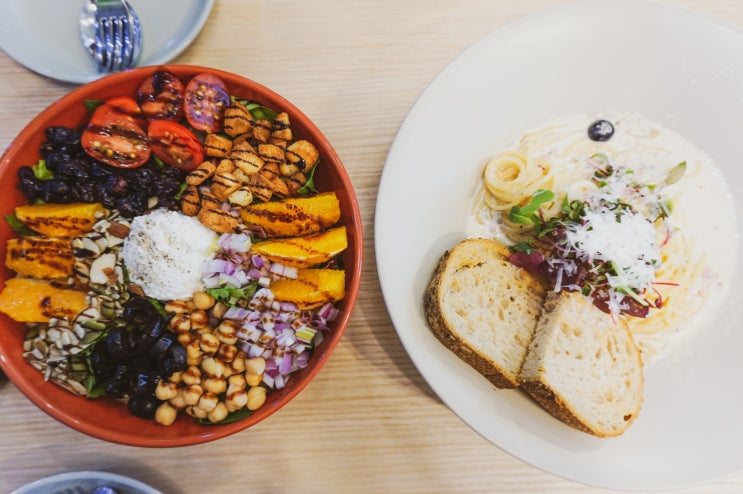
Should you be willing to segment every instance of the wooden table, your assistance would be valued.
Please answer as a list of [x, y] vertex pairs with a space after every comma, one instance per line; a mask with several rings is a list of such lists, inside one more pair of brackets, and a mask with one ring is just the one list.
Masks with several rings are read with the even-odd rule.
[[[345, 163], [356, 190], [364, 221], [366, 261], [360, 296], [347, 333], [321, 374], [291, 403], [260, 425], [228, 438], [193, 447], [165, 450], [135, 448], [103, 442], [72, 430], [47, 416], [10, 384], [0, 389], [0, 492], [6, 492], [42, 477], [71, 470], [105, 470], [135, 477], [168, 493], [219, 492], [283, 493], [308, 492], [430, 493], [437, 492], [525, 492], [594, 493], [610, 491], [583, 486], [552, 476], [508, 455], [470, 429], [437, 398], [407, 357], [386, 312], [377, 277], [374, 253], [374, 210], [378, 184], [389, 147], [403, 118], [431, 79], [463, 49], [505, 23], [536, 10], [565, 3], [560, 0], [453, 0], [219, 0], [196, 42], [173, 62], [210, 66], [247, 76], [279, 92], [308, 114], [325, 133]], [[35, 114], [75, 87], [37, 76], [0, 52], [0, 148], [4, 148]], [[743, 29], [743, 3], [736, 0], [677, 0], [672, 2], [722, 19]], [[743, 493], [743, 472], [709, 485], [678, 491], [686, 493]]]

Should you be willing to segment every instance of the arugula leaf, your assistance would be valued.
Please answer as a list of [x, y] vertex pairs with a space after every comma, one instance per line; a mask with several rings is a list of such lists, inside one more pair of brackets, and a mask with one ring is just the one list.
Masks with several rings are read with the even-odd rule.
[[105, 102], [101, 100], [85, 99], [84, 98], [83, 103], [87, 111], [91, 114], [100, 106]]
[[509, 213], [509, 219], [512, 223], [528, 225], [529, 224], [536, 224], [541, 220], [535, 213], [543, 204], [554, 199], [554, 194], [552, 191], [545, 189], [538, 189], [532, 196], [529, 202], [523, 206], [513, 206]]
[[37, 233], [30, 229], [21, 222], [15, 214], [14, 212], [10, 214], [4, 215], [4, 218], [12, 230], [21, 236], [32, 236]]
[[277, 116], [277, 112], [256, 102], [253, 102], [248, 100], [237, 98], [233, 96], [232, 101], [242, 104], [251, 114], [254, 119], [259, 120], [266, 120], [273, 122]]
[[179, 186], [179, 188], [178, 192], [174, 195], [175, 200], [180, 200], [183, 194], [188, 187], [188, 183], [184, 182]]
[[35, 177], [41, 180], [50, 180], [54, 178], [53, 172], [47, 168], [45, 160], [40, 159], [36, 165], [32, 166], [33, 174], [34, 172]]
[[304, 185], [297, 190], [297, 195], [307, 195], [311, 193], [317, 193], [314, 182], [314, 175], [317, 168], [319, 164], [319, 158], [318, 161], [314, 164], [309, 173], [307, 181]]

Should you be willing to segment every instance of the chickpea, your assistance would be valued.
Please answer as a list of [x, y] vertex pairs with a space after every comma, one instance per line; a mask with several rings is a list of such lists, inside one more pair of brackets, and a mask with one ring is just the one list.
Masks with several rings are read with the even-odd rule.
[[157, 399], [162, 400], [168, 400], [174, 397], [178, 394], [178, 388], [176, 383], [161, 379], [158, 383], [155, 390], [155, 395]]
[[203, 390], [200, 385], [193, 384], [186, 387], [181, 390], [185, 403], [190, 406], [196, 405], [199, 401], [200, 398], [203, 393]]
[[202, 371], [208, 375], [214, 377], [221, 377], [224, 375], [224, 371], [225, 365], [219, 360], [212, 357], [207, 357], [202, 360], [201, 367]]
[[197, 419], [203, 419], [207, 418], [208, 414], [209, 413], [196, 406], [190, 406], [185, 409], [185, 410], [188, 415]]
[[177, 416], [177, 410], [167, 402], [163, 402], [155, 411], [155, 421], [160, 424], [165, 426], [169, 426], [176, 420]]
[[260, 357], [253, 357], [255, 358], [250, 358], [245, 361], [245, 372], [248, 374], [257, 375], [261, 375], [264, 373], [266, 366], [266, 362], [264, 358]]
[[229, 307], [225, 304], [221, 302], [217, 302], [212, 308], [211, 312], [211, 316], [217, 319], [222, 319], [222, 318], [227, 311]]
[[208, 418], [211, 422], [215, 423], [225, 419], [229, 413], [224, 403], [221, 402], [217, 404], [217, 406], [208, 414]]
[[190, 316], [186, 313], [176, 313], [170, 320], [168, 324], [169, 329], [177, 333], [188, 333], [191, 329], [192, 325]]
[[216, 394], [224, 393], [227, 388], [227, 380], [223, 377], [207, 377], [202, 383], [202, 387], [208, 392]]
[[210, 392], [206, 392], [201, 395], [198, 401], [197, 407], [204, 411], [208, 413], [216, 407], [219, 402], [219, 397], [215, 394]]
[[188, 405], [185, 401], [185, 397], [183, 391], [179, 390], [175, 397], [168, 400], [168, 402], [174, 409], [179, 410], [185, 409]]
[[210, 309], [215, 303], [215, 300], [212, 296], [205, 292], [196, 292], [193, 297], [193, 303], [197, 309], [206, 310]]
[[247, 385], [245, 377], [242, 373], [231, 375], [227, 380], [229, 387], [232, 387], [244, 389]]
[[230, 386], [227, 390], [225, 398], [225, 405], [229, 412], [233, 412], [242, 408], [248, 403], [248, 395], [244, 388], [235, 386]]
[[238, 350], [236, 346], [229, 344], [224, 343], [220, 345], [220, 346], [216, 356], [225, 362], [232, 362], [237, 354]]
[[221, 342], [230, 345], [234, 345], [237, 341], [237, 333], [240, 327], [238, 323], [234, 321], [230, 320], [223, 320], [216, 329], [217, 336]]
[[165, 313], [181, 314], [187, 312], [188, 306], [186, 302], [181, 300], [173, 300], [167, 302], [164, 307]]
[[201, 350], [206, 354], [211, 356], [215, 354], [218, 350], [220, 343], [219, 339], [213, 334], [209, 333], [205, 333], [200, 336], [199, 341], [199, 345]]
[[201, 349], [200, 343], [198, 339], [194, 339], [185, 347], [187, 354], [187, 358], [201, 358], [204, 352]]
[[182, 377], [182, 382], [186, 385], [200, 384], [202, 375], [201, 369], [197, 366], [189, 366], [186, 371], [183, 372]]
[[204, 310], [200, 309], [195, 309], [190, 315], [190, 327], [194, 329], [206, 328], [209, 324], [209, 317], [208, 313]]
[[178, 384], [182, 382], [182, 380], [183, 372], [175, 372], [170, 376], [169, 381], [173, 383]]
[[250, 388], [247, 394], [247, 408], [252, 411], [256, 410], [264, 404], [266, 400], [266, 388], [259, 386]]
[[246, 385], [252, 387], [259, 386], [263, 379], [263, 374], [250, 374], [246, 373], [245, 376]]
[[193, 341], [194, 338], [190, 332], [187, 332], [183, 333], [178, 333], [177, 337], [177, 341], [183, 345], [184, 347], [186, 346]]
[[242, 351], [238, 351], [238, 352], [234, 358], [231, 362], [231, 366], [234, 371], [239, 372], [243, 372], [245, 369], [246, 357], [246, 353]]

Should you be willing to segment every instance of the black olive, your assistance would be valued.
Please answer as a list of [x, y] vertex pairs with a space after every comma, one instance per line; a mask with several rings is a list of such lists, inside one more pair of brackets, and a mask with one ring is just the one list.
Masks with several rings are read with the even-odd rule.
[[27, 166], [24, 166], [18, 169], [18, 176], [19, 180], [18, 185], [19, 189], [24, 193], [29, 200], [29, 202], [33, 202], [42, 195], [44, 187], [44, 181], [36, 177], [31, 167]]
[[115, 327], [110, 329], [106, 338], [106, 347], [111, 357], [116, 361], [122, 361], [127, 359], [131, 353], [130, 338], [127, 329], [123, 327]]
[[86, 180], [89, 176], [88, 169], [88, 165], [81, 160], [76, 158], [72, 158], [69, 160], [60, 162], [57, 166], [56, 174], [66, 178], [70, 178], [78, 180]]
[[113, 173], [111, 170], [106, 167], [107, 166], [97, 161], [93, 161], [90, 165], [90, 176], [94, 179], [101, 181], [105, 181], [105, 179]]
[[72, 187], [71, 194], [75, 199], [76, 201], [90, 203], [96, 202], [95, 186], [92, 182], [86, 181], [81, 181], [73, 184]]
[[170, 357], [172, 358], [174, 365], [174, 371], [167, 375], [170, 376], [174, 372], [181, 372], [186, 370], [188, 366], [187, 361], [187, 353], [185, 347], [181, 343], [176, 341], [170, 348], [169, 351]]
[[161, 377], [158, 374], [142, 370], [138, 370], [134, 374], [131, 385], [130, 392], [132, 396], [137, 396], [154, 397], [155, 389]]
[[588, 136], [591, 140], [601, 142], [609, 140], [613, 136], [614, 132], [614, 127], [610, 121], [601, 119], [594, 122], [588, 127]]
[[158, 314], [157, 314], [155, 319], [147, 327], [140, 337], [139, 346], [144, 350], [148, 350], [159, 340], [166, 330], [166, 323], [164, 318]]
[[45, 134], [48, 141], [57, 144], [66, 144], [75, 145], [79, 144], [81, 135], [77, 130], [62, 126], [54, 126], [46, 129]]
[[138, 191], [116, 199], [114, 207], [126, 218], [131, 218], [143, 214], [146, 210], [148, 201], [145, 195]]
[[143, 324], [153, 319], [157, 318], [160, 315], [150, 301], [140, 297], [133, 297], [123, 304], [123, 312], [122, 314], [126, 321], [136, 324]]
[[40, 154], [44, 159], [50, 153], [54, 151], [56, 148], [55, 144], [54, 144], [50, 142], [46, 141], [41, 144], [39, 150]]
[[126, 179], [122, 176], [117, 174], [110, 174], [106, 179], [103, 185], [112, 195], [119, 196], [126, 193], [128, 189], [128, 183]]
[[139, 418], [150, 419], [154, 418], [156, 409], [160, 406], [160, 401], [155, 398], [151, 398], [140, 396], [132, 396], [128, 402], [128, 407], [131, 413]]
[[168, 332], [160, 337], [152, 346], [148, 351], [148, 355], [156, 359], [160, 359], [164, 357], [168, 349], [173, 345], [176, 340], [175, 334]]
[[103, 376], [109, 373], [115, 369], [115, 364], [107, 350], [105, 340], [97, 342], [90, 354], [90, 362], [95, 373], [100, 376]]
[[115, 369], [113, 375], [104, 382], [104, 389], [107, 395], [118, 399], [128, 393], [129, 389], [131, 374], [132, 370], [127, 364], [119, 364]]
[[95, 187], [95, 193], [96, 201], [101, 203], [105, 207], [110, 209], [115, 208], [116, 198], [108, 192], [105, 188], [101, 187]]
[[40, 196], [43, 201], [50, 203], [66, 203], [70, 202], [70, 187], [64, 180], [57, 178], [52, 178], [54, 179], [42, 181], [42, 188]]

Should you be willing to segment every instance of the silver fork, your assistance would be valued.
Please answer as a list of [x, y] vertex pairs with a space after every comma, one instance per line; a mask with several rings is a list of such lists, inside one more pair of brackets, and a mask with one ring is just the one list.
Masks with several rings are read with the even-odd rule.
[[141, 26], [138, 18], [133, 10], [126, 0], [86, 0], [80, 19], [80, 32], [84, 45], [95, 62], [99, 73], [114, 72], [130, 68], [135, 65], [141, 52], [142, 36]]

